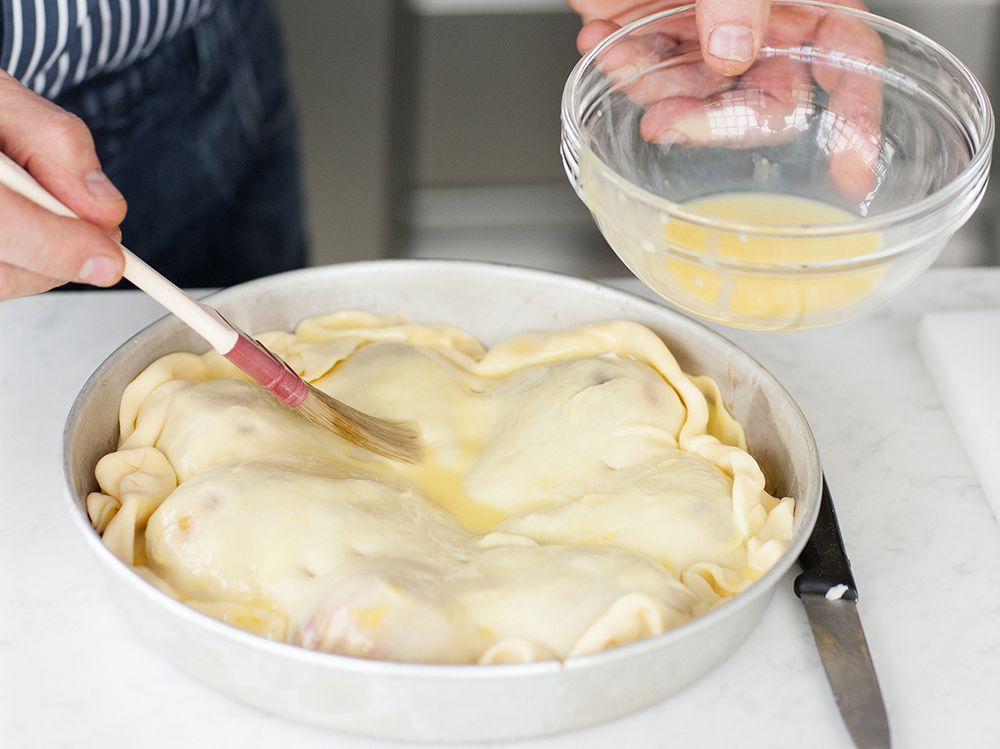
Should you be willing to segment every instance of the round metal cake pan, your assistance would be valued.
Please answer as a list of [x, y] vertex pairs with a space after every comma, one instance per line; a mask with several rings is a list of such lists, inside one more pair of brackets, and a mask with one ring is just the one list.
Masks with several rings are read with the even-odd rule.
[[814, 525], [819, 506], [821, 471], [814, 439], [803, 415], [784, 388], [749, 355], [703, 325], [661, 305], [590, 281], [543, 271], [478, 262], [421, 260], [389, 260], [329, 266], [285, 273], [227, 289], [207, 299], [237, 325], [250, 332], [291, 328], [304, 317], [352, 307], [383, 315], [401, 310], [418, 322], [459, 324], [489, 346], [523, 332], [556, 330], [601, 320], [630, 319], [647, 325], [665, 340], [687, 373], [713, 376], [728, 399], [727, 406], [745, 427], [749, 449], [763, 468], [771, 494], [797, 498], [793, 538], [776, 565], [745, 591], [710, 612], [660, 636], [596, 654], [565, 660], [512, 665], [439, 665], [381, 662], [312, 651], [260, 637], [221, 623], [174, 600], [143, 580], [106, 548], [87, 517], [86, 496], [97, 488], [93, 470], [98, 460], [116, 446], [118, 405], [125, 386], [158, 356], [177, 351], [204, 352], [208, 345], [176, 318], [168, 316], [147, 327], [113, 353], [86, 383], [72, 407], [64, 432], [63, 461], [73, 519], [99, 561], [112, 596], [132, 626], [153, 649], [196, 678], [248, 704], [297, 720], [357, 734], [421, 741], [507, 740], [556, 733], [615, 718], [659, 701], [685, 688], [727, 658], [757, 625], [783, 576], [794, 564]]

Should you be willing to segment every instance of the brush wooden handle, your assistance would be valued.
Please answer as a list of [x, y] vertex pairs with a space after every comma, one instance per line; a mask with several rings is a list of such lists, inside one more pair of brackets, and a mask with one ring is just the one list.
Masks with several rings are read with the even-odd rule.
[[[195, 330], [219, 353], [226, 355], [236, 346], [240, 333], [215, 310], [199, 302], [171, 282], [118, 242], [125, 259], [124, 277], [153, 298]], [[79, 219], [77, 215], [49, 192], [24, 169], [5, 154], [0, 153], [0, 183], [56, 215]]]
[[[420, 457], [418, 435], [412, 428], [368, 416], [349, 407], [313, 388], [283, 361], [258, 342], [223, 318], [216, 310], [199, 302], [171, 282], [118, 242], [125, 259], [124, 277], [155, 299], [203, 337], [217, 351], [289, 407], [298, 409], [308, 419], [379, 455], [406, 462], [417, 462]], [[0, 183], [55, 214], [80, 220], [78, 216], [50, 193], [25, 170], [4, 154], [0, 153]]]
[[241, 332], [224, 319], [218, 311], [196, 300], [171, 282], [120, 243], [118, 244], [125, 258], [124, 277], [157, 301], [202, 336], [216, 351], [225, 356], [233, 350], [241, 336]]

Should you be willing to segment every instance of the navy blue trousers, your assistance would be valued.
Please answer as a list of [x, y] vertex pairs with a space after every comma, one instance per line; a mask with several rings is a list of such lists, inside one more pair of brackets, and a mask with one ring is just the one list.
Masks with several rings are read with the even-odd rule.
[[55, 103], [80, 116], [91, 129], [103, 169], [125, 196], [130, 208], [122, 225], [123, 243], [181, 287], [219, 287], [302, 266], [307, 262], [296, 114], [288, 82], [280, 32], [274, 12], [266, 0], [221, 0], [211, 16], [157, 50], [151, 57], [120, 72], [99, 76], [60, 96]]

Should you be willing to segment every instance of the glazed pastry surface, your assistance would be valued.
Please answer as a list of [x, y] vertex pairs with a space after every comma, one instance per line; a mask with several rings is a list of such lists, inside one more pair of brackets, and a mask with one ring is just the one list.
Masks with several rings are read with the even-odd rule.
[[584, 655], [667, 631], [740, 592], [775, 562], [791, 536], [794, 500], [769, 496], [763, 474], [746, 449], [742, 428], [725, 410], [714, 382], [683, 373], [661, 339], [638, 323], [614, 321], [553, 333], [520, 336], [487, 350], [469, 334], [452, 326], [415, 324], [400, 314], [384, 317], [346, 310], [301, 322], [294, 333], [270, 332], [257, 337], [314, 386], [373, 416], [414, 424], [422, 435], [423, 461], [402, 465], [368, 453], [284, 407], [217, 354], [171, 354], [153, 363], [125, 390], [120, 409], [121, 436], [118, 449], [101, 460], [96, 471], [101, 490], [87, 498], [91, 519], [110, 549], [154, 585], [205, 614], [264, 636], [350, 656], [402, 661], [449, 663], [519, 662]]

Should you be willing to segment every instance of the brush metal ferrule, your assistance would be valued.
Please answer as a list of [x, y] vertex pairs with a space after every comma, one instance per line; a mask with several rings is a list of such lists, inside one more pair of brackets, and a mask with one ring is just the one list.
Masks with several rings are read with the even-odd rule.
[[283, 403], [293, 408], [302, 404], [308, 394], [309, 386], [303, 379], [282, 360], [257, 341], [240, 331], [236, 344], [224, 356], [241, 370], [270, 392]]

